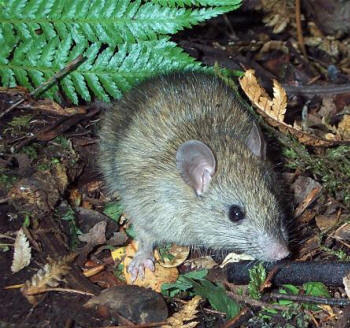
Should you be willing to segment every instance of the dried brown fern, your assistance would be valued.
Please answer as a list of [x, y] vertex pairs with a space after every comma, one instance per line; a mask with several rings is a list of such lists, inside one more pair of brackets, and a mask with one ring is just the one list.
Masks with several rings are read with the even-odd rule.
[[60, 282], [64, 280], [64, 276], [68, 273], [71, 268], [70, 264], [74, 259], [78, 255], [73, 253], [54, 261], [49, 258], [49, 262], [44, 265], [37, 273], [33, 275], [31, 279], [26, 281], [24, 285], [21, 289], [22, 294], [26, 297], [29, 303], [36, 305], [41, 301], [44, 295], [37, 295], [45, 292], [47, 287], [57, 287]]

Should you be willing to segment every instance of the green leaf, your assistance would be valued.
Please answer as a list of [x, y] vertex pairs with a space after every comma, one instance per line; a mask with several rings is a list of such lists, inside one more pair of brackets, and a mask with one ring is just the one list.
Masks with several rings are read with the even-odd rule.
[[16, 117], [15, 117], [7, 124], [13, 127], [24, 127], [28, 126], [33, 117], [32, 115], [28, 114], [29, 115], [24, 115]]
[[110, 218], [118, 223], [120, 218], [123, 211], [123, 209], [120, 203], [121, 202], [116, 201], [115, 202], [111, 202], [105, 205], [103, 212], [106, 215]]
[[300, 290], [299, 288], [291, 284], [285, 284], [284, 283], [283, 288], [281, 288], [279, 292], [282, 293], [287, 294], [298, 295]]
[[305, 294], [308, 295], [318, 297], [327, 297], [327, 298], [331, 297], [331, 296], [327, 288], [323, 283], [319, 282], [308, 282], [303, 284], [303, 289], [305, 290]]
[[202, 270], [193, 271], [180, 275], [175, 283], [164, 283], [161, 288], [161, 290], [162, 294], [168, 296], [173, 297], [176, 295], [181, 292], [187, 291], [192, 288], [193, 288], [193, 282], [192, 284], [193, 279], [197, 280], [201, 280], [205, 278], [208, 273], [208, 270], [204, 269]]
[[128, 228], [125, 229], [127, 230], [125, 230], [127, 234], [130, 238], [134, 239], [136, 238], [136, 234], [134, 230], [132, 223]]
[[260, 299], [261, 295], [260, 290], [260, 286], [265, 282], [266, 278], [266, 271], [262, 264], [261, 263], [251, 268], [253, 269], [249, 269], [249, 273], [250, 281], [248, 287], [249, 294], [252, 298], [256, 299]]
[[195, 294], [207, 299], [211, 305], [214, 309], [226, 313], [229, 319], [230, 319], [238, 315], [240, 311], [240, 307], [239, 304], [227, 295], [224, 287], [220, 285], [216, 285], [211, 282], [207, 280], [202, 280], [198, 283], [192, 280], [192, 282]]
[[96, 0], [92, 1], [78, 0], [7, 0], [0, 13], [0, 72], [2, 85], [13, 87], [20, 84], [31, 91], [54, 75], [79, 55], [84, 55], [85, 61], [72, 72], [61, 78], [58, 83], [45, 90], [43, 96], [53, 98], [60, 101], [60, 93], [64, 95], [77, 105], [81, 99], [88, 101], [95, 97], [105, 101], [121, 98], [122, 94], [141, 81], [151, 76], [176, 70], [199, 71], [208, 70], [186, 53], [173, 42], [169, 41], [169, 35], [190, 27], [211, 18], [237, 8], [241, 2], [237, 0], [171, 0], [167, 1], [115, 0]]
[[202, 1], [187, 1], [187, 7], [192, 4], [193, 8], [178, 8], [183, 7], [183, 1], [149, 1], [142, 2], [138, 0], [103, 0], [87, 1], [77, 0], [73, 1], [65, 0], [21, 0], [19, 7], [16, 0], [7, 0], [8, 4], [0, 13], [0, 24], [11, 24], [22, 39], [30, 39], [36, 36], [37, 31], [42, 31], [48, 41], [52, 38], [55, 31], [64, 40], [73, 28], [91, 42], [99, 41], [111, 45], [115, 45], [122, 42], [131, 42], [157, 39], [158, 35], [172, 34], [210, 18], [238, 8], [241, 2], [237, 0], [226, 0], [216, 1], [212, 0]]

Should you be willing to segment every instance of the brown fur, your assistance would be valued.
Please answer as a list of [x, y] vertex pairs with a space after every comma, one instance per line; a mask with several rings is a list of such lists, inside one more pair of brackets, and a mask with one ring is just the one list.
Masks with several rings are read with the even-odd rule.
[[[287, 244], [287, 235], [284, 223], [284, 218], [274, 192], [274, 178], [269, 164], [251, 153], [245, 143], [253, 124], [250, 116], [237, 101], [234, 92], [213, 76], [196, 73], [176, 73], [146, 81], [132, 90], [106, 114], [100, 134], [101, 145], [99, 162], [109, 190], [119, 192], [126, 212], [132, 219], [138, 239], [144, 244], [152, 245], [163, 242], [173, 242], [185, 245], [195, 245], [219, 249], [226, 248], [244, 252], [262, 260], [272, 260], [265, 255], [265, 250], [271, 241], [276, 241], [283, 245]], [[212, 179], [209, 189], [203, 196], [197, 197], [192, 188], [183, 181], [176, 167], [175, 158], [177, 150], [181, 144], [192, 139], [199, 140], [209, 146], [216, 158], [216, 172]], [[228, 209], [233, 203], [245, 208], [246, 217], [242, 222], [234, 223], [228, 219]]]

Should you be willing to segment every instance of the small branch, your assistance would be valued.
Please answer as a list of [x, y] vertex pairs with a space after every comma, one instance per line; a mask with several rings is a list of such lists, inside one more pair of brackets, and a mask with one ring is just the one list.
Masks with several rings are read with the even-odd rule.
[[254, 306], [259, 307], [272, 309], [284, 311], [288, 308], [285, 306], [274, 304], [272, 304], [258, 300], [252, 299], [248, 297], [239, 295], [235, 293], [228, 291], [226, 293], [235, 300], [241, 302]]
[[311, 96], [314, 95], [329, 95], [327, 94], [334, 95], [341, 94], [350, 92], [350, 84], [338, 84], [340, 85], [332, 84], [328, 84], [323, 86], [321, 85], [306, 85], [294, 86], [283, 84], [282, 83], [283, 88], [287, 91], [288, 96], [297, 95]]
[[248, 313], [250, 309], [248, 307], [244, 307], [246, 308], [242, 309], [238, 315], [226, 322], [222, 328], [230, 328], [232, 326], [236, 325], [241, 318], [246, 316]]
[[99, 327], [102, 328], [146, 328], [157, 327], [165, 325], [169, 324], [168, 323], [164, 321], [162, 322], [147, 323], [141, 324], [129, 325], [125, 325], [111, 326]]
[[35, 295], [40, 294], [51, 291], [60, 292], [74, 293], [84, 295], [91, 296], [95, 296], [93, 293], [77, 290], [66, 288], [45, 288], [32, 292], [26, 292], [26, 295]]
[[318, 304], [323, 304], [335, 306], [345, 306], [350, 305], [350, 299], [328, 298], [311, 296], [301, 295], [292, 295], [276, 293], [270, 293], [270, 297], [272, 298], [288, 300], [299, 302], [301, 303], [306, 302]]
[[0, 243], [0, 247], [2, 247], [9, 246], [14, 247], [14, 244], [12, 244]]
[[[69, 63], [67, 65], [48, 80], [40, 85], [29, 94], [29, 96], [33, 97], [39, 94], [45, 89], [52, 84], [56, 82], [61, 78], [72, 70], [85, 59], [82, 55], [79, 55], [79, 56]], [[7, 114], [12, 110], [25, 101], [25, 98], [22, 98], [14, 104], [5, 110], [0, 114], [0, 119]]]
[[10, 197], [5, 197], [7, 198], [1, 198], [0, 200], [0, 204], [2, 204], [7, 203], [10, 199]]
[[306, 60], [308, 59], [305, 47], [302, 30], [301, 19], [301, 15], [300, 0], [296, 0], [295, 3], [295, 14], [297, 33], [297, 37], [299, 46]]
[[0, 233], [0, 238], [9, 239], [14, 240], [15, 242], [15, 238], [13, 237], [11, 237], [5, 234]]

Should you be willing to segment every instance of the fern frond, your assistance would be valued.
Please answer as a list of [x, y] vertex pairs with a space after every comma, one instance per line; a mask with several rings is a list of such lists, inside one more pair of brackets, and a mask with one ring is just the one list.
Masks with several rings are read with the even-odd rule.
[[45, 95], [52, 98], [60, 88], [70, 100], [76, 105], [80, 98], [91, 102], [91, 94], [104, 101], [108, 101], [112, 98], [120, 98], [122, 94], [138, 82], [150, 76], [174, 70], [204, 70], [203, 67], [174, 43], [165, 38], [157, 40], [122, 45], [117, 49], [113, 47], [108, 47], [101, 52], [101, 43], [75, 45], [71, 37], [61, 42], [57, 37], [47, 42], [43, 36], [32, 40], [27, 40], [17, 45], [12, 60], [6, 65], [0, 63], [0, 68], [2, 84], [9, 86], [22, 85], [32, 90], [41, 84], [81, 53], [86, 57], [86, 61], [79, 66], [75, 71], [60, 80], [59, 84], [47, 90]]
[[176, 6], [180, 7], [191, 6], [235, 6], [235, 8], [238, 8], [241, 4], [242, 0], [150, 0], [154, 3], [157, 3], [163, 6], [176, 7]]
[[[160, 0], [144, 3], [140, 0], [96, 0], [92, 1], [80, 0], [69, 1], [65, 0], [7, 0], [8, 4], [0, 13], [0, 34], [5, 34], [4, 29], [12, 28], [22, 41], [28, 39], [34, 38], [42, 33], [48, 41], [57, 35], [62, 41], [73, 33], [91, 42], [100, 42], [115, 45], [124, 42], [133, 42], [157, 39], [158, 35], [172, 34], [210, 18], [237, 8], [240, 0], [222, 0], [218, 1], [210, 0]], [[191, 4], [199, 7], [195, 10], [188, 8], [176, 8], [175, 5], [183, 6]]]
[[91, 101], [92, 96], [108, 102], [112, 98], [120, 98], [122, 94], [140, 81], [150, 76], [176, 70], [206, 70], [200, 64], [169, 40], [168, 34], [172, 34], [210, 18], [237, 8], [241, 0], [155, 0], [151, 1], [129, 0], [7, 0], [5, 5], [0, 3], [0, 76], [2, 85], [12, 87], [20, 84], [32, 91], [51, 77], [79, 55], [83, 55], [86, 60], [72, 72], [44, 92], [43, 96], [60, 100], [59, 96], [62, 92], [76, 105], [80, 100]]

